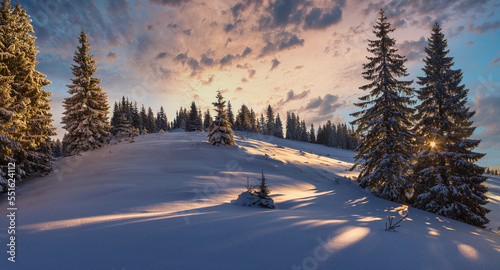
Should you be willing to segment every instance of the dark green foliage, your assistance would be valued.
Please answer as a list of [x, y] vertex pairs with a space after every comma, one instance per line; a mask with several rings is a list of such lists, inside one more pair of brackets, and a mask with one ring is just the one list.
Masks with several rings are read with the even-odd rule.
[[412, 81], [403, 81], [396, 79], [408, 75], [404, 66], [406, 59], [398, 54], [395, 48], [395, 40], [389, 37], [389, 33], [394, 31], [381, 9], [379, 18], [374, 28], [377, 39], [369, 41], [369, 52], [374, 55], [366, 58], [370, 61], [364, 65], [364, 78], [370, 82], [359, 88], [370, 93], [359, 98], [360, 102], [354, 104], [362, 110], [350, 115], [358, 118], [350, 124], [358, 126], [357, 134], [363, 138], [362, 142], [357, 149], [356, 162], [352, 169], [357, 168], [361, 169], [358, 179], [364, 188], [368, 188], [376, 195], [397, 202], [406, 201], [408, 192], [411, 192], [411, 180], [409, 176], [412, 169], [412, 161], [415, 150], [413, 143], [414, 136], [411, 130], [412, 124], [410, 120], [414, 110], [410, 107], [413, 103], [410, 97], [413, 91], [409, 86]]
[[447, 42], [437, 22], [433, 27], [426, 50], [427, 56], [424, 60], [425, 65], [423, 69], [425, 75], [418, 78], [418, 84], [422, 86], [417, 92], [418, 98], [421, 102], [417, 107], [416, 122], [415, 129], [420, 148], [414, 172], [416, 196], [415, 207], [481, 227], [490, 221], [485, 216], [490, 211], [483, 206], [487, 204], [487, 188], [484, 183], [487, 179], [483, 174], [485, 169], [473, 163], [485, 155], [471, 151], [478, 146], [480, 141], [469, 139], [475, 129], [472, 125], [471, 119], [475, 113], [466, 107], [468, 90], [461, 82], [462, 78], [462, 71], [452, 69], [453, 64], [453, 58], [448, 56]]

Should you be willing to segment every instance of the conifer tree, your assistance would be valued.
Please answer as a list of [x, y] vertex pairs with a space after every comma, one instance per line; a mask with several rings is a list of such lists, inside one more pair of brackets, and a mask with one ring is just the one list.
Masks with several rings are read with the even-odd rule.
[[148, 116], [144, 105], [142, 103], [141, 109], [139, 115], [141, 120], [140, 120], [142, 124], [142, 129], [140, 129], [140, 134], [144, 134], [148, 133]]
[[210, 143], [217, 146], [222, 145], [235, 145], [234, 137], [234, 133], [228, 120], [227, 112], [225, 106], [226, 101], [224, 99], [220, 90], [219, 90], [216, 97], [217, 101], [212, 103], [214, 106], [217, 114], [209, 129], [209, 133], [208, 135]]
[[228, 119], [229, 123], [230, 121], [231, 126], [234, 126], [235, 118], [232, 110], [232, 106], [230, 101], [228, 101], [227, 111]]
[[315, 125], [311, 124], [310, 132], [309, 133], [310, 137], [309, 141], [312, 143], [316, 143], [316, 137], [315, 133], [314, 126]]
[[156, 123], [157, 121], [157, 126], [159, 130], [168, 131], [168, 122], [167, 117], [164, 110], [163, 106], [161, 106], [159, 112], [158, 110], [157, 116]]
[[54, 142], [53, 143], [52, 150], [52, 154], [54, 158], [62, 157], [63, 155], [63, 147], [62, 143], [60, 139], [58, 139]]
[[209, 109], [208, 108], [204, 115], [204, 120], [203, 125], [205, 130], [208, 131], [209, 128], [212, 122], [212, 117], [211, 117]]
[[264, 135], [274, 135], [274, 134], [275, 126], [274, 128], [275, 123], [274, 114], [271, 106], [269, 104], [267, 110], [266, 114], [265, 131]]
[[396, 79], [408, 75], [404, 64], [406, 60], [403, 56], [398, 55], [394, 39], [389, 37], [389, 33], [394, 32], [382, 9], [379, 18], [374, 27], [377, 39], [369, 41], [369, 51], [373, 56], [367, 57], [369, 63], [364, 65], [364, 78], [370, 82], [359, 88], [370, 93], [359, 98], [360, 102], [354, 105], [362, 109], [352, 114], [357, 119], [351, 123], [358, 126], [357, 133], [363, 136], [363, 141], [356, 150], [359, 153], [355, 156], [356, 164], [350, 169], [362, 168], [358, 178], [363, 188], [368, 188], [376, 195], [393, 201], [402, 202], [406, 200], [406, 194], [411, 190], [411, 181], [409, 177], [412, 167], [412, 162], [414, 150], [413, 140], [414, 136], [410, 128], [413, 124], [409, 121], [414, 111], [410, 106], [413, 102], [410, 98], [413, 91], [409, 86], [412, 82]]
[[190, 108], [189, 116], [186, 128], [186, 131], [190, 132], [197, 131], [201, 131], [202, 126], [201, 128], [200, 120], [199, 122], [200, 117], [198, 114], [198, 110], [194, 101], [193, 101], [191, 105], [191, 110]]
[[280, 138], [283, 138], [283, 127], [279, 114], [279, 112], [276, 117], [276, 120], [274, 126], [273, 136]]
[[[35, 43], [36, 37], [31, 35], [34, 31], [28, 15], [22, 6], [18, 3], [13, 9], [9, 1], [4, 0], [1, 4], [0, 11], [0, 28], [1, 76], [5, 76], [1, 82], [6, 100], [2, 107], [8, 106], [8, 110], [4, 111], [4, 115], [9, 114], [10, 122], [14, 124], [15, 128], [6, 122], [6, 127], [10, 130], [5, 134], [12, 144], [4, 151], [9, 152], [8, 156], [15, 159], [18, 179], [30, 173], [47, 173], [51, 171], [52, 165], [52, 156], [50, 152], [50, 136], [55, 135], [55, 130], [52, 126], [52, 116], [49, 105], [51, 93], [42, 89], [50, 83], [43, 74], [35, 69], [37, 64], [36, 57], [38, 52]], [[6, 87], [7, 82], [10, 86]]]
[[25, 106], [21, 99], [23, 96], [16, 92], [12, 85], [15, 75], [9, 69], [14, 69], [15, 57], [15, 34], [13, 30], [15, 23], [9, 1], [4, 0], [1, 4], [0, 11], [0, 164], [1, 168], [0, 175], [0, 193], [2, 193], [7, 185], [7, 180], [6, 171], [3, 166], [11, 162], [15, 162], [14, 153], [21, 150], [21, 139], [23, 135], [23, 130], [25, 130], [25, 124], [22, 120]]
[[153, 111], [151, 107], [148, 107], [147, 114], [147, 129], [148, 133], [156, 133], [159, 131], [157, 126], [156, 123], [156, 118]]
[[102, 79], [92, 77], [97, 70], [96, 62], [89, 53], [91, 46], [87, 39], [86, 33], [82, 30], [79, 39], [79, 45], [73, 59], [75, 63], [71, 68], [75, 77], [72, 81], [73, 85], [68, 85], [69, 88], [68, 93], [73, 96], [64, 99], [64, 115], [62, 121], [64, 127], [68, 132], [64, 139], [67, 144], [66, 156], [76, 155], [89, 150], [99, 148], [109, 143], [110, 135], [110, 128], [107, 115], [109, 108], [107, 99], [107, 95], [99, 85]]
[[[5, 62], [9, 58], [13, 56], [9, 51], [9, 48], [4, 47], [2, 40], [0, 40], [0, 162], [1, 166], [6, 166], [8, 164], [15, 161], [13, 157], [13, 152], [21, 150], [20, 140], [20, 136], [16, 138], [14, 134], [21, 134], [16, 132], [21, 124], [19, 115], [16, 112], [12, 106], [14, 105], [15, 98], [11, 96], [12, 90], [11, 84], [13, 80], [13, 75], [12, 77]], [[0, 193], [5, 192], [7, 185], [7, 181], [6, 170], [2, 168], [0, 171]], [[3, 21], [0, 25], [0, 36], [3, 36], [4, 28]]]
[[416, 123], [415, 129], [421, 150], [418, 156], [415, 168], [416, 191], [417, 195], [415, 205], [421, 209], [466, 222], [473, 225], [482, 227], [489, 222], [485, 215], [490, 211], [484, 207], [487, 202], [485, 182], [487, 178], [483, 176], [484, 168], [473, 163], [485, 155], [471, 151], [478, 146], [481, 141], [469, 139], [475, 129], [470, 120], [475, 113], [466, 106], [468, 90], [461, 82], [462, 78], [462, 71], [452, 69], [453, 64], [453, 58], [448, 56], [447, 42], [438, 23], [435, 23], [426, 50], [427, 56], [424, 60], [425, 65], [423, 69], [425, 75], [418, 78], [418, 84], [422, 86], [417, 92], [421, 104], [417, 106]]

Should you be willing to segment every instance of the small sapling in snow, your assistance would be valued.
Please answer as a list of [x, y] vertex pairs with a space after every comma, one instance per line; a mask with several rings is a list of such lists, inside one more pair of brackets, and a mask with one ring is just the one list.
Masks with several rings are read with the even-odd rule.
[[397, 222], [393, 224], [394, 216], [387, 216], [388, 218], [388, 222], [386, 222], [386, 229], [384, 230], [391, 231], [396, 231], [396, 228], [400, 227], [399, 223], [405, 219], [408, 215], [407, 213], [404, 217], [403, 217]]

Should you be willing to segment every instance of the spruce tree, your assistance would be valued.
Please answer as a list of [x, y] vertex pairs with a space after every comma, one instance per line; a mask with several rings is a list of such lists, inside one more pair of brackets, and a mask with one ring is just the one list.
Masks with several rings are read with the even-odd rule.
[[234, 134], [230, 124], [228, 120], [227, 112], [225, 106], [226, 101], [224, 101], [221, 91], [219, 90], [216, 97], [217, 101], [212, 103], [214, 106], [217, 114], [209, 129], [209, 133], [208, 135], [210, 143], [217, 146], [222, 145], [234, 145], [235, 143], [234, 138]]
[[316, 143], [316, 137], [315, 133], [314, 126], [315, 125], [311, 124], [310, 131], [309, 133], [310, 137], [309, 141], [312, 143]]
[[[55, 135], [55, 130], [52, 126], [52, 116], [49, 105], [51, 93], [42, 89], [43, 87], [49, 85], [50, 81], [46, 80], [44, 75], [35, 69], [37, 64], [36, 57], [38, 52], [35, 43], [36, 37], [31, 35], [34, 33], [28, 14], [19, 3], [13, 9], [8, 1], [3, 0], [1, 4], [0, 11], [0, 37], [2, 76], [6, 76], [1, 84], [9, 83], [10, 87], [5, 88], [9, 93], [2, 107], [10, 103], [8, 111], [12, 113], [10, 119], [16, 127], [10, 127], [7, 136], [15, 142], [7, 151], [9, 156], [13, 156], [16, 161], [17, 176], [20, 178], [30, 173], [47, 173], [51, 171], [53, 159], [50, 150], [50, 136]], [[16, 149], [13, 149], [14, 144]]]
[[410, 191], [411, 181], [409, 177], [411, 172], [414, 149], [413, 141], [414, 135], [410, 129], [412, 125], [410, 119], [414, 111], [410, 106], [414, 102], [409, 98], [414, 90], [408, 86], [413, 82], [396, 79], [408, 75], [404, 64], [406, 60], [403, 56], [398, 55], [394, 39], [389, 37], [389, 33], [394, 32], [382, 9], [379, 18], [374, 27], [377, 39], [369, 41], [369, 51], [374, 56], [368, 57], [369, 63], [364, 65], [364, 78], [371, 82], [359, 88], [370, 93], [359, 98], [360, 102], [354, 105], [362, 109], [352, 114], [357, 119], [351, 123], [358, 126], [357, 133], [363, 136], [363, 141], [356, 150], [355, 165], [350, 169], [361, 168], [358, 179], [362, 188], [368, 188], [376, 195], [397, 202], [402, 202], [406, 200], [406, 194]]
[[186, 128], [186, 131], [190, 132], [197, 131], [201, 131], [201, 127], [202, 128], [199, 120], [200, 116], [198, 114], [198, 110], [194, 101], [193, 101], [191, 105], [191, 110], [190, 108], [189, 116]]
[[72, 95], [64, 100], [64, 115], [62, 121], [64, 127], [68, 132], [64, 139], [67, 144], [67, 149], [65, 155], [69, 156], [73, 155], [77, 155], [83, 152], [101, 147], [109, 143], [110, 135], [110, 128], [107, 115], [109, 108], [107, 99], [107, 95], [99, 84], [102, 79], [92, 77], [97, 70], [96, 62], [89, 53], [91, 45], [88, 42], [86, 33], [82, 30], [79, 39], [80, 46], [78, 46], [73, 59], [75, 63], [71, 68], [75, 77], [72, 81], [73, 85], [68, 85], [68, 93]]
[[158, 129], [164, 131], [168, 131], [168, 122], [163, 106], [161, 106], [160, 109], [157, 114], [157, 125]]
[[279, 112], [276, 117], [276, 120], [274, 126], [273, 136], [280, 138], [283, 138], [283, 127], [279, 114]]
[[[5, 192], [7, 185], [7, 177], [5, 167], [8, 163], [15, 162], [13, 155], [14, 151], [18, 151], [21, 149], [20, 136], [16, 138], [14, 134], [21, 134], [15, 131], [19, 130], [20, 123], [20, 117], [16, 112], [12, 106], [13, 106], [15, 99], [11, 94], [12, 92], [12, 88], [11, 84], [13, 80], [13, 76], [11, 76], [5, 61], [9, 58], [13, 56], [9, 51], [9, 48], [4, 47], [2, 40], [0, 40], [0, 162], [1, 166], [0, 175], [0, 193]], [[4, 28], [3, 22], [0, 26], [0, 36], [3, 36]]]
[[235, 118], [232, 110], [232, 106], [230, 101], [228, 101], [227, 111], [228, 119], [229, 123], [230, 121], [231, 126], [234, 126]]
[[156, 122], [156, 118], [154, 113], [151, 107], [148, 107], [147, 114], [147, 127], [148, 133], [156, 133], [159, 131]]
[[269, 104], [266, 112], [265, 133], [263, 134], [268, 135], [274, 135], [274, 134], [275, 126], [274, 128], [275, 123], [274, 114], [271, 106]]
[[211, 117], [209, 109], [208, 108], [204, 115], [204, 120], [203, 125], [205, 130], [208, 131], [209, 128], [212, 122], [212, 117]]
[[483, 176], [484, 168], [473, 163], [485, 155], [471, 151], [478, 146], [481, 141], [469, 139], [475, 129], [470, 120], [475, 113], [466, 106], [468, 90], [461, 82], [462, 78], [462, 71], [452, 69], [453, 64], [453, 58], [448, 56], [447, 42], [438, 23], [435, 23], [426, 48], [427, 55], [424, 61], [425, 65], [423, 69], [425, 75], [418, 78], [418, 84], [422, 86], [417, 92], [418, 98], [421, 102], [417, 107], [415, 131], [421, 148], [415, 165], [416, 195], [415, 205], [424, 210], [462, 221], [477, 226], [482, 227], [489, 222], [485, 215], [490, 211], [484, 207], [487, 202], [485, 181], [488, 177]]

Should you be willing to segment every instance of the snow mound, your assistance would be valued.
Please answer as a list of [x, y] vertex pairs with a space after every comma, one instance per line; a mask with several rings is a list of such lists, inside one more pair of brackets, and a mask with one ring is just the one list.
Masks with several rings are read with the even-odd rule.
[[275, 209], [276, 207], [272, 198], [261, 198], [256, 194], [252, 193], [248, 191], [245, 191], [239, 195], [238, 199], [232, 202], [233, 204], [237, 205], [253, 207], [258, 207], [270, 209]]

